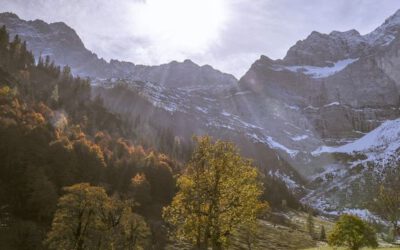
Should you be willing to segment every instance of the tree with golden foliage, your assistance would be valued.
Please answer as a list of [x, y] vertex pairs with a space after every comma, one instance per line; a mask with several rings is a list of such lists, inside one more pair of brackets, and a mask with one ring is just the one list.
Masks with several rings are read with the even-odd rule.
[[370, 225], [358, 217], [353, 215], [343, 214], [345, 215], [341, 215], [334, 228], [330, 235], [328, 237], [328, 244], [331, 246], [346, 247], [351, 250], [357, 250], [363, 247], [369, 247], [376, 248], [378, 245], [375, 231]]
[[151, 202], [151, 186], [147, 179], [145, 174], [141, 173], [137, 173], [131, 180], [131, 184], [130, 187], [132, 195], [133, 196], [135, 201], [142, 205], [145, 205]]
[[46, 243], [49, 249], [75, 250], [94, 249], [143, 249], [146, 245], [149, 234], [149, 230], [143, 219], [139, 216], [133, 213], [129, 203], [121, 201], [115, 197], [111, 198], [107, 195], [104, 189], [100, 187], [92, 186], [87, 183], [81, 183], [65, 188], [66, 194], [59, 199], [58, 208], [55, 214], [50, 232], [48, 233]]
[[262, 185], [258, 177], [258, 171], [252, 165], [251, 161], [241, 157], [237, 148], [233, 143], [219, 141], [213, 142], [209, 136], [195, 138], [197, 146], [185, 171], [178, 179], [177, 184], [179, 189], [170, 206], [164, 208], [163, 213], [164, 219], [174, 227], [176, 236], [180, 240], [191, 242], [199, 249], [206, 249], [210, 246], [214, 249], [221, 249], [228, 246], [230, 237], [244, 225], [248, 226], [256, 223], [257, 215], [268, 205], [258, 200], [262, 192]]

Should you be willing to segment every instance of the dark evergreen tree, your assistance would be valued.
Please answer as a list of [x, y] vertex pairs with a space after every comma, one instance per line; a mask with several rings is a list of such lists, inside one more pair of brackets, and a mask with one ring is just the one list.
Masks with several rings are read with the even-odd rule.
[[326, 235], [325, 228], [322, 224], [321, 228], [319, 240], [322, 241], [326, 241]]

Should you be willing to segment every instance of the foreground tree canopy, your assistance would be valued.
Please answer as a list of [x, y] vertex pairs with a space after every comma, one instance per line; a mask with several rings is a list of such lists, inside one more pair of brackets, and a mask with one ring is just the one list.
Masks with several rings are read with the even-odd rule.
[[59, 199], [58, 208], [53, 219], [52, 228], [48, 235], [46, 243], [50, 249], [74, 249], [78, 250], [89, 249], [144, 249], [149, 234], [149, 230], [144, 221], [140, 216], [133, 213], [131, 205], [128, 201], [123, 202], [116, 198], [110, 198], [103, 188], [92, 186], [86, 183], [78, 184], [65, 188], [66, 194]]
[[164, 209], [164, 217], [174, 228], [178, 238], [192, 243], [198, 248], [206, 250], [211, 243], [212, 249], [220, 249], [229, 244], [229, 237], [243, 225], [249, 226], [255, 223], [257, 214], [267, 206], [258, 200], [262, 192], [262, 186], [258, 179], [258, 173], [249, 160], [243, 159], [240, 155], [237, 148], [231, 143], [220, 141], [213, 143], [211, 137], [196, 137], [197, 146], [184, 174], [180, 176], [177, 182], [179, 190], [173, 200], [171, 205]]
[[328, 241], [329, 245], [334, 246], [340, 246], [347, 247], [352, 250], [357, 250], [363, 247], [372, 247], [374, 248], [378, 246], [376, 235], [374, 229], [365, 222], [358, 217], [353, 215], [349, 215], [345, 214], [340, 217], [334, 228], [332, 232], [328, 237]]

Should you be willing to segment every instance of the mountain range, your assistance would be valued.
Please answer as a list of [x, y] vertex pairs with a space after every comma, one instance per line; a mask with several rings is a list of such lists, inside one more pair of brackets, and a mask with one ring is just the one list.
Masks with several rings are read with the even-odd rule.
[[106, 61], [87, 49], [75, 31], [63, 23], [48, 24], [40, 20], [26, 21], [11, 13], [0, 13], [0, 25], [4, 24], [12, 35], [19, 35], [28, 45], [36, 57], [49, 56], [58, 65], [69, 65], [75, 75], [91, 78], [95, 96], [100, 96], [110, 110], [120, 114], [140, 129], [144, 135], [154, 134], [154, 129], [170, 130], [176, 140], [188, 142], [193, 134], [209, 134], [217, 138], [233, 140], [240, 148], [243, 154], [254, 159], [263, 172], [279, 178], [308, 204], [328, 213], [359, 207], [363, 198], [357, 190], [366, 185], [364, 178], [371, 169], [378, 171], [399, 161], [400, 143], [400, 97], [400, 11], [399, 10], [371, 33], [364, 35], [355, 30], [325, 34], [314, 31], [306, 39], [299, 41], [290, 48], [283, 59], [274, 60], [262, 55], [239, 81], [231, 75], [221, 72], [208, 65], [200, 66], [189, 60], [154, 66], [136, 65], [130, 62]]

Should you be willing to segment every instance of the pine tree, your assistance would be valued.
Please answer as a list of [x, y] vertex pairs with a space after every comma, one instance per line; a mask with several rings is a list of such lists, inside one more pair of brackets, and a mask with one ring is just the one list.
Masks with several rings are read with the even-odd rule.
[[45, 68], [49, 68], [51, 64], [50, 56], [48, 54], [45, 58], [45, 63], [44, 64]]
[[9, 41], [9, 36], [7, 31], [5, 25], [3, 25], [0, 30], [0, 49], [4, 49], [8, 47]]
[[56, 103], [58, 103], [59, 99], [59, 94], [58, 85], [56, 84], [53, 91], [52, 90], [51, 99]]
[[21, 45], [21, 40], [19, 36], [17, 35], [15, 35], [14, 39], [10, 44], [10, 52], [13, 58], [14, 60], [20, 51]]
[[44, 64], [42, 56], [39, 56], [38, 60], [37, 67], [40, 69], [44, 68]]
[[62, 78], [65, 80], [70, 80], [72, 78], [71, 69], [69, 66], [64, 66], [62, 72]]
[[9, 36], [5, 26], [2, 26], [1, 30], [0, 28], [0, 65], [4, 67], [5, 66], [7, 65], [9, 58], [9, 53], [8, 49], [9, 43]]
[[284, 211], [288, 210], [287, 209], [287, 200], [285, 199], [283, 199], [281, 203], [282, 209]]
[[307, 231], [312, 238], [316, 237], [315, 236], [314, 227], [314, 219], [313, 214], [311, 208], [308, 213], [307, 222]]
[[326, 241], [326, 235], [325, 228], [322, 224], [320, 234], [319, 240], [320, 238], [320, 241]]

